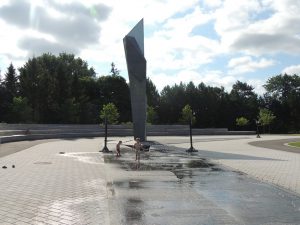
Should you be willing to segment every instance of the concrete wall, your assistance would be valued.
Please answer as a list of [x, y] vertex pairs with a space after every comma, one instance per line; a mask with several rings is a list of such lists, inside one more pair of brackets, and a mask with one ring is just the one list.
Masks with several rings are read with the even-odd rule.
[[[59, 124], [10, 124], [0, 123], [0, 140], [2, 143], [9, 142], [27, 140], [47, 139], [54, 138], [69, 138], [92, 137], [104, 137], [104, 126], [100, 125], [93, 124], [85, 125], [76, 125], [69, 124], [65, 125]], [[147, 125], [147, 136], [189, 136], [189, 125]], [[193, 129], [193, 135], [212, 135], [245, 134], [255, 134], [255, 131], [230, 131], [226, 128], [210, 128], [208, 129]], [[108, 125], [108, 136], [133, 136], [133, 130], [132, 126], [128, 125]]]

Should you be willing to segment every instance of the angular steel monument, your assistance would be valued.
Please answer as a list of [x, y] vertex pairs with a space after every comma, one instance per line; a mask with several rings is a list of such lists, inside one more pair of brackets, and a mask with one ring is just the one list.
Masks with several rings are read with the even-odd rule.
[[142, 141], [146, 141], [146, 107], [147, 103], [146, 96], [146, 60], [144, 56], [144, 31], [143, 18], [135, 26], [123, 39], [124, 46], [127, 65], [128, 73], [130, 83], [131, 105], [133, 122], [134, 138], [139, 137]]

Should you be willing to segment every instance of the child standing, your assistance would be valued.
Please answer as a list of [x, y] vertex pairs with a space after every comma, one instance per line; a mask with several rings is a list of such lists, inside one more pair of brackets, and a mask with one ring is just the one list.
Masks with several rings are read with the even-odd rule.
[[140, 153], [142, 146], [140, 142], [140, 139], [138, 138], [136, 138], [136, 141], [133, 147], [135, 149], [136, 155], [136, 161], [138, 161], [139, 163], [140, 159]]
[[120, 145], [122, 144], [122, 140], [121, 142], [120, 140], [116, 146], [117, 156], [116, 154], [117, 157], [121, 156], [120, 151]]

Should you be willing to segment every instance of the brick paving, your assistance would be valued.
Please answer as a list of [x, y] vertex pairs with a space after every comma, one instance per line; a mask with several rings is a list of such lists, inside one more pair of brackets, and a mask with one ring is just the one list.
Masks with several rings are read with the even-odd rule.
[[[82, 140], [52, 142], [44, 144], [37, 145], [30, 148], [2, 158], [0, 158], [0, 224], [59, 224], [63, 225], [70, 224], [109, 224], [107, 205], [107, 197], [105, 176], [102, 155], [97, 152], [99, 140], [89, 139], [88, 141]], [[80, 162], [77, 158], [84, 159], [89, 157], [92, 153], [94, 161], [90, 161]], [[3, 165], [7, 166], [7, 169], [2, 169]], [[61, 152], [66, 152], [66, 154], [58, 154]], [[15, 164], [15, 168], [11, 167]]]
[[[115, 178], [126, 180], [136, 179], [136, 175], [141, 175], [145, 180], [145, 172], [132, 173], [124, 172], [117, 174], [110, 173], [101, 153], [97, 152], [102, 147], [98, 145], [104, 140], [98, 138], [94, 139], [63, 140], [40, 144], [4, 157], [0, 158], [0, 224], [55, 224], [65, 225], [70, 224], [116, 224], [123, 221], [118, 216], [114, 217], [117, 222], [112, 221], [110, 204], [115, 201], [114, 205], [118, 205], [118, 199], [114, 199], [109, 183], [113, 183]], [[199, 155], [210, 158], [214, 161], [243, 172], [255, 178], [278, 186], [300, 194], [300, 154], [269, 149], [248, 145], [252, 141], [258, 141], [253, 137], [245, 136], [235, 137], [196, 137], [194, 147], [199, 150]], [[140, 190], [133, 188], [135, 196], [149, 195], [149, 200], [161, 201], [161, 204], [171, 204], [164, 199], [175, 200], [176, 196], [184, 196], [202, 206], [201, 210], [193, 208], [197, 211], [189, 211], [188, 218], [195, 212], [200, 215], [203, 210], [213, 215], [216, 213], [218, 219], [218, 224], [240, 224], [224, 210], [208, 200], [203, 196], [188, 192], [187, 187], [176, 189], [166, 186], [163, 195], [156, 195], [160, 191], [148, 193], [145, 188]], [[148, 139], [164, 142], [167, 138], [174, 147], [189, 148], [189, 142], [183, 143], [187, 137], [152, 137]], [[271, 140], [286, 139], [288, 136], [264, 136], [261, 140]], [[175, 182], [174, 177], [168, 174], [167, 178]], [[155, 207], [149, 206], [151, 211], [156, 211]], [[116, 215], [122, 210], [115, 209]], [[152, 178], [158, 175], [153, 171]], [[174, 191], [178, 191], [178, 195], [173, 195]], [[157, 213], [153, 213], [151, 219], [155, 217]], [[127, 220], [121, 224], [130, 224]], [[119, 188], [119, 194], [124, 190]], [[5, 165], [8, 169], [1, 169]], [[203, 209], [204, 202], [206, 205]]]
[[[259, 180], [273, 184], [296, 193], [300, 195], [300, 154], [298, 153], [277, 150], [254, 146], [249, 144], [251, 142], [262, 141], [277, 141], [280, 139], [287, 139], [289, 136], [283, 135], [264, 135], [260, 140], [252, 136], [253, 138], [245, 137], [238, 138], [234, 140], [206, 141], [201, 142], [200, 138], [198, 142], [194, 143], [194, 147], [199, 150], [199, 154], [200, 154], [226, 166], [245, 173]], [[188, 148], [190, 144], [184, 143], [186, 144], [176, 144], [173, 146]], [[294, 136], [290, 136], [291, 139], [295, 138]]]

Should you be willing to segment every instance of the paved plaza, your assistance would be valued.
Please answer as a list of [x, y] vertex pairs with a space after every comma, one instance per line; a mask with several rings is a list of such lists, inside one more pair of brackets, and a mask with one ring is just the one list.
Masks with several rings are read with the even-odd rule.
[[[76, 139], [70, 140], [49, 140], [0, 144], [0, 224], [112, 224], [159, 224], [163, 225], [192, 224], [300, 224], [300, 152], [282, 151], [272, 147], [271, 143], [281, 140], [277, 147], [290, 138], [297, 137], [269, 135], [258, 139], [253, 136], [194, 136], [194, 146], [200, 152], [191, 154], [184, 152], [189, 146], [189, 137], [148, 137], [152, 145], [150, 151], [142, 154], [140, 163], [136, 162], [134, 152], [129, 147], [123, 147], [119, 159], [113, 154], [98, 153], [103, 144], [103, 138]], [[108, 148], [113, 149], [118, 140], [129, 141], [131, 137], [109, 137]]]
[[[269, 143], [273, 140], [275, 143], [281, 140], [288, 142], [288, 136], [279, 136], [267, 135], [258, 140], [261, 142], [261, 147], [256, 147], [258, 138], [252, 137], [247, 137], [243, 138], [237, 137], [225, 137], [208, 138], [203, 137], [195, 139], [194, 147], [199, 150], [199, 154], [221, 164], [240, 171], [262, 181], [265, 181], [294, 192], [300, 195], [300, 155], [296, 151], [300, 153], [300, 149], [295, 148], [284, 145], [277, 145], [275, 150], [274, 146], [270, 146]], [[179, 147], [185, 148], [189, 145], [187, 143], [181, 144], [179, 140], [184, 140], [181, 138], [176, 138], [176, 141], [172, 142], [173, 137], [165, 142], [174, 143], [173, 145]], [[280, 147], [285, 150], [288, 148], [295, 152], [279, 151]], [[297, 139], [292, 136], [289, 138], [293, 141], [300, 141], [300, 137]], [[264, 147], [273, 147], [273, 149], [269, 149]], [[251, 145], [252, 141], [256, 145]], [[268, 142], [265, 145], [264, 142]]]

